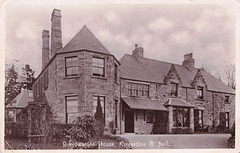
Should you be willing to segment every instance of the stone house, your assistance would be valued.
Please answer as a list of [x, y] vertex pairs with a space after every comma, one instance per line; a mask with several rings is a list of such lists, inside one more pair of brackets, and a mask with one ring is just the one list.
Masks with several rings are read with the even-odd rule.
[[42, 36], [42, 70], [33, 85], [33, 91], [35, 100], [40, 95], [44, 93], [47, 99], [48, 103], [52, 105], [62, 123], [71, 123], [77, 116], [85, 114], [95, 115], [97, 101], [100, 101], [105, 121], [105, 126], [107, 129], [112, 122], [117, 134], [132, 133], [153, 133], [153, 127], [156, 129], [160, 128], [159, 133], [177, 133], [183, 131], [193, 132], [199, 128], [206, 126], [215, 126], [222, 125], [228, 129], [234, 121], [235, 115], [235, 91], [230, 88], [220, 81], [204, 71], [194, 67], [194, 60], [192, 54], [185, 55], [182, 65], [170, 63], [150, 59], [143, 57], [144, 49], [136, 45], [131, 55], [126, 54], [118, 61], [113, 54], [112, 55], [85, 25], [64, 47], [62, 43], [61, 16], [61, 10], [54, 9], [52, 14], [51, 25], [51, 46], [49, 31], [43, 29]]
[[20, 93], [11, 101], [11, 105], [6, 106], [5, 111], [5, 115], [9, 122], [18, 122], [19, 120], [19, 113], [24, 110], [24, 108], [29, 104], [27, 103], [33, 101], [33, 94], [32, 90], [22, 89]]

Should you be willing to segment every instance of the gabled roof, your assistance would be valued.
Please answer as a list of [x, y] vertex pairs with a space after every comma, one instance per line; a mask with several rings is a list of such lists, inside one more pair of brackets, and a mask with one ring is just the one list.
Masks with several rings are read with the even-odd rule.
[[162, 105], [167, 106], [174, 106], [189, 107], [194, 107], [194, 106], [181, 99], [177, 98], [170, 98]]
[[58, 51], [60, 53], [72, 51], [85, 50], [97, 52], [106, 54], [110, 54], [110, 53], [102, 44], [93, 34], [87, 27], [85, 24], [82, 29], [69, 41], [67, 45]]
[[[138, 58], [138, 59], [131, 55], [125, 54], [120, 61], [121, 65], [120, 64], [121, 77], [127, 79], [135, 80], [139, 81], [152, 82], [164, 84], [164, 78], [170, 70], [172, 63], [169, 63], [155, 60], [146, 58]], [[211, 91], [223, 92], [228, 93], [235, 94], [235, 91], [222, 82], [203, 70], [201, 70], [201, 73], [207, 85], [207, 89]], [[187, 87], [192, 87], [192, 83], [198, 70], [200, 69], [194, 68], [189, 69], [188, 67], [180, 65], [174, 64], [176, 71], [181, 79], [182, 83], [182, 86]]]
[[33, 95], [32, 90], [30, 90], [22, 89], [21, 93], [16, 97], [12, 100], [13, 107], [20, 108], [25, 108], [28, 104], [28, 102], [33, 101]]
[[133, 97], [122, 97], [123, 101], [132, 109], [139, 109], [150, 110], [154, 110], [167, 111], [169, 110], [165, 108], [162, 103], [159, 102], [161, 101], [148, 99], [144, 99]]

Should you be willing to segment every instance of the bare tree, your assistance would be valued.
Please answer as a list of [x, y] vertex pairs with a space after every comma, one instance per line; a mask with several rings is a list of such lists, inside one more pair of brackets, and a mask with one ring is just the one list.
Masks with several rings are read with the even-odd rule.
[[227, 64], [229, 65], [226, 65], [224, 69], [225, 79], [225, 83], [233, 89], [236, 89], [235, 73], [235, 65], [231, 64]]
[[212, 69], [210, 65], [209, 67], [209, 65], [206, 61], [204, 62], [203, 63], [201, 67], [201, 69], [207, 72], [212, 75]]

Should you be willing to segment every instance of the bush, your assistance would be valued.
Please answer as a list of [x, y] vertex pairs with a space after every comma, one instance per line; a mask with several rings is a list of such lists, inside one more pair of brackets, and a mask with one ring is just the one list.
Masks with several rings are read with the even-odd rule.
[[51, 141], [56, 142], [54, 141], [65, 139], [65, 138], [68, 134], [69, 133], [68, 131], [72, 128], [74, 124], [67, 124], [57, 123], [53, 123], [55, 124], [51, 124], [49, 129], [48, 130], [48, 140]]
[[92, 116], [86, 115], [85, 116], [81, 116], [77, 118], [74, 122], [74, 124], [68, 132], [70, 137], [70, 140], [73, 142], [87, 142], [92, 138], [93, 138], [96, 132], [95, 127], [94, 118]]
[[231, 129], [230, 134], [231, 132], [231, 136], [227, 141], [228, 147], [231, 148], [235, 148], [235, 123], [234, 123]]
[[96, 137], [99, 138], [103, 135], [104, 129], [104, 119], [102, 109], [99, 98], [98, 98], [96, 110], [96, 112], [94, 116], [96, 125]]
[[5, 135], [7, 136], [19, 138], [27, 138], [28, 134], [28, 126], [24, 124], [16, 122], [14, 123], [5, 124]]

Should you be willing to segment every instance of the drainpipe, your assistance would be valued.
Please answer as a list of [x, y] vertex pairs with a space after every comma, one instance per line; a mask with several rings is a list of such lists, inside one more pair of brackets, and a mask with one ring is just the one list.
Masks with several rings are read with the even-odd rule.
[[120, 134], [122, 134], [122, 106], [121, 93], [121, 73], [120, 71], [119, 76], [120, 80], [119, 78], [120, 84], [119, 82], [120, 86]]

